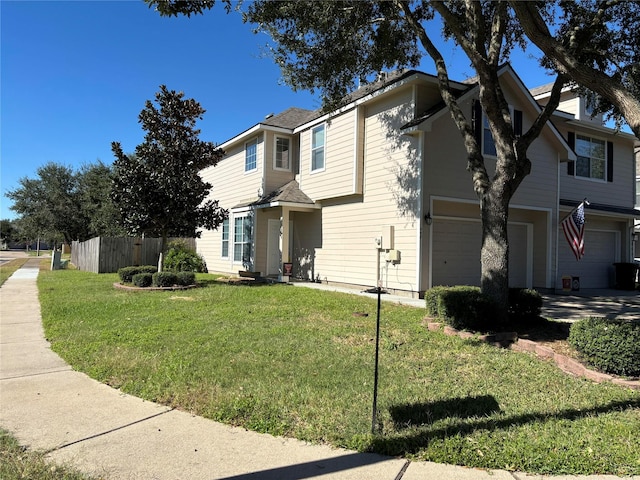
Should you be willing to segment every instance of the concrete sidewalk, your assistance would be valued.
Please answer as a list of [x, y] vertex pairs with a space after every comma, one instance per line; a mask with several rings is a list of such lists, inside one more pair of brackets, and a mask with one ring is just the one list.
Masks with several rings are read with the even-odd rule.
[[[367, 479], [412, 480], [436, 478], [440, 480], [525, 479], [578, 479], [574, 476], [554, 477], [533, 476], [502, 471], [486, 471], [426, 462], [410, 462], [400, 459], [311, 445], [292, 439], [279, 438], [231, 427], [124, 394], [73, 370], [51, 350], [43, 332], [36, 283], [40, 259], [32, 259], [0, 288], [0, 426], [12, 432], [24, 446], [48, 452], [53, 462], [67, 462], [87, 473], [107, 479], [167, 480], [171, 479], [296, 480], [320, 477], [324, 479]], [[614, 475], [582, 478], [615, 479]]]

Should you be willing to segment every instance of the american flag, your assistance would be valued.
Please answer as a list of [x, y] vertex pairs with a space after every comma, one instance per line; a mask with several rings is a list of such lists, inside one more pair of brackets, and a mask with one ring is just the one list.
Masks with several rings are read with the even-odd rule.
[[580, 260], [584, 254], [584, 226], [585, 222], [584, 207], [584, 201], [566, 217], [562, 222], [562, 227], [566, 238], [577, 260]]

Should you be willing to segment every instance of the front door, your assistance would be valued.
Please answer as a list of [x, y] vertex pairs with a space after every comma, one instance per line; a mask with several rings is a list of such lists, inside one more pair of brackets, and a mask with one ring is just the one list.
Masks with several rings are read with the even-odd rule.
[[280, 220], [273, 219], [269, 219], [268, 222], [267, 255], [267, 275], [279, 275], [280, 273], [281, 254], [280, 237]]

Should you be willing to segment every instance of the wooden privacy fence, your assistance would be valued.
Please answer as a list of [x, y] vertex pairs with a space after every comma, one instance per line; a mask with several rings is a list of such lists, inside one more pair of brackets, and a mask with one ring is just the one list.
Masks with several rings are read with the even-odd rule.
[[[157, 265], [161, 247], [161, 238], [117, 237], [96, 237], [83, 242], [73, 241], [72, 246], [71, 262], [80, 270], [98, 273], [112, 273], [123, 267], [136, 265]], [[171, 238], [167, 241], [182, 240], [195, 250], [196, 246], [195, 238]]]

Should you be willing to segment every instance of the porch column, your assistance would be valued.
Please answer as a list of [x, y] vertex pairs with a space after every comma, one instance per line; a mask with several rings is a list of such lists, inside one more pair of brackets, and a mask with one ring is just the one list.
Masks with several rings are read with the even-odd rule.
[[[282, 264], [292, 262], [289, 256], [290, 234], [290, 222], [289, 218], [290, 214], [289, 207], [283, 206], [282, 209], [282, 215], [280, 219], [282, 235], [281, 236], [281, 250]], [[290, 275], [289, 277], [284, 270], [284, 265], [281, 265], [282, 271], [280, 280], [283, 282], [289, 282]]]

